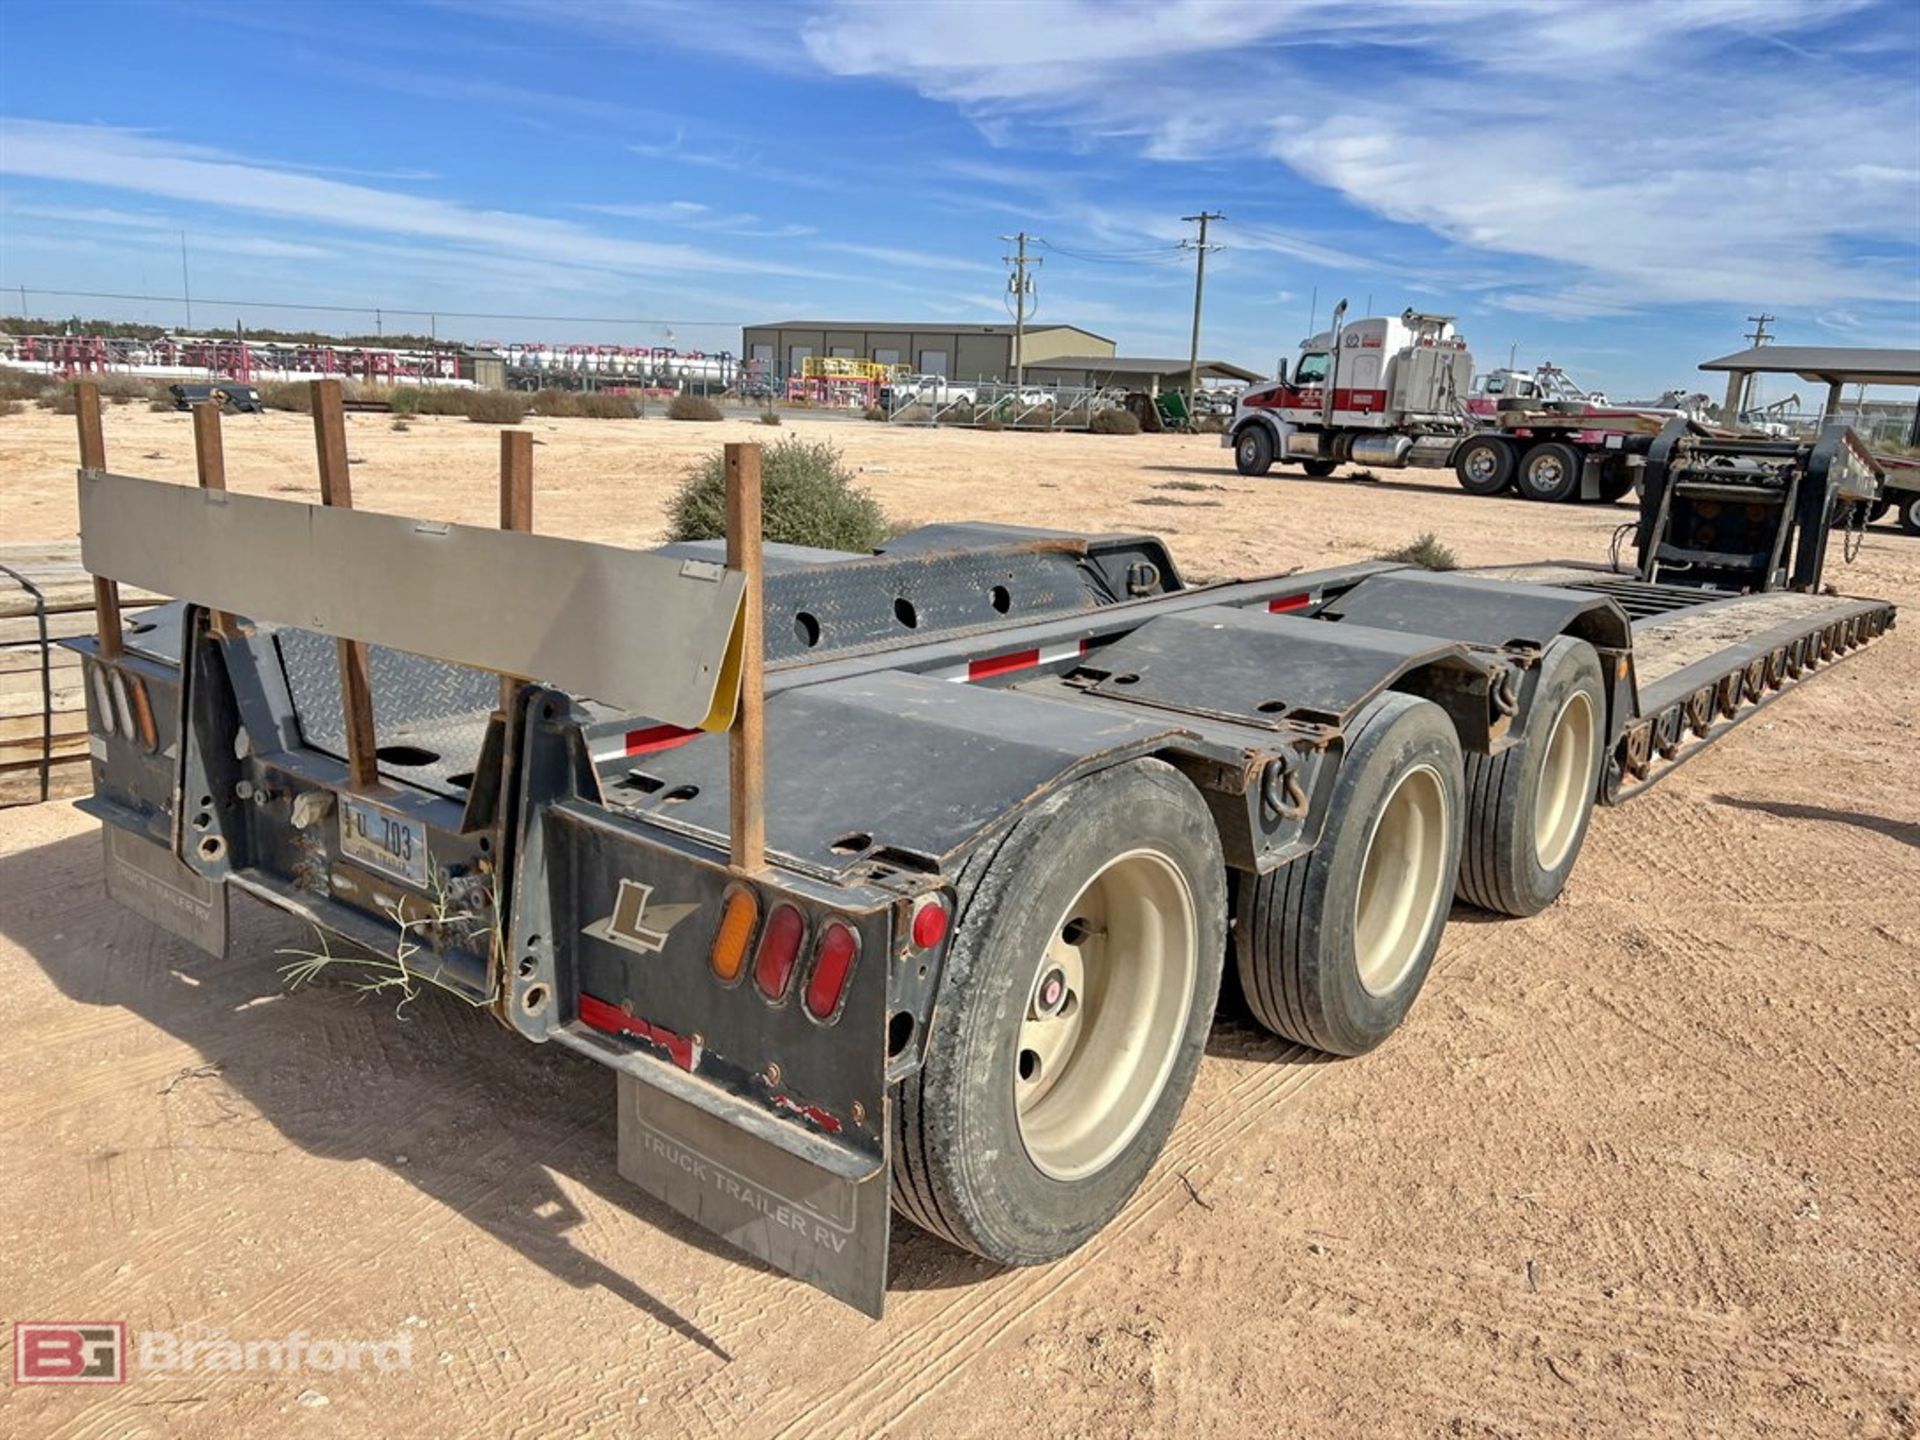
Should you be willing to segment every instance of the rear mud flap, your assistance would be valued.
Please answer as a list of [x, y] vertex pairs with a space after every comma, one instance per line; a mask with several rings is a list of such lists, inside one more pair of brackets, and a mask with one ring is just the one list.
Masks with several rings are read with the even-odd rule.
[[106, 894], [115, 902], [216, 957], [226, 954], [228, 901], [225, 885], [197, 874], [162, 845], [107, 822], [102, 828], [105, 844], [104, 869]]
[[770, 1143], [624, 1072], [618, 1076], [618, 1169], [623, 1176], [690, 1219], [779, 1270], [821, 1290], [878, 1320], [884, 1312], [891, 1207], [886, 1164], [861, 1179], [834, 1172]]

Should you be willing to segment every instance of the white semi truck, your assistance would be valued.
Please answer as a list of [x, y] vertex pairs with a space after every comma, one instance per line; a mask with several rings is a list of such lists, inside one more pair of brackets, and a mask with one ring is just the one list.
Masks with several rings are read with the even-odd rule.
[[1383, 468], [1452, 467], [1463, 489], [1485, 496], [1515, 490], [1528, 499], [1615, 501], [1632, 489], [1647, 448], [1675, 411], [1651, 406], [1612, 406], [1601, 397], [1555, 398], [1531, 375], [1509, 395], [1473, 394], [1474, 359], [1449, 316], [1416, 312], [1344, 322], [1345, 300], [1333, 313], [1332, 327], [1305, 340], [1291, 370], [1243, 393], [1222, 443], [1233, 449], [1240, 474], [1264, 475], [1276, 461], [1298, 463], [1310, 476], [1328, 476], [1341, 462]]

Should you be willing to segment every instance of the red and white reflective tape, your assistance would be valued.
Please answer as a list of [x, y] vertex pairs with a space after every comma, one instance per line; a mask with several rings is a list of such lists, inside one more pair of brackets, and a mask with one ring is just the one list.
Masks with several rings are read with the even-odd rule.
[[928, 677], [962, 683], [979, 681], [1026, 670], [1061, 661], [1077, 659], [1086, 653], [1089, 641], [1082, 639], [1065, 645], [1046, 648], [1032, 648], [969, 661], [963, 664], [924, 672]]
[[1309, 591], [1268, 600], [1265, 606], [1268, 613], [1286, 613], [1302, 610], [1315, 603], [1318, 597]]
[[636, 1016], [621, 1007], [582, 992], [579, 999], [579, 1017], [582, 1022], [603, 1032], [632, 1036], [663, 1048], [676, 1066], [690, 1073], [698, 1069], [702, 1053], [702, 1045], [698, 1039], [685, 1036]]
[[618, 737], [620, 745], [594, 751], [591, 758], [595, 764], [603, 764], [625, 758], [678, 747], [695, 739], [703, 732], [670, 725], [657, 725], [628, 731]]

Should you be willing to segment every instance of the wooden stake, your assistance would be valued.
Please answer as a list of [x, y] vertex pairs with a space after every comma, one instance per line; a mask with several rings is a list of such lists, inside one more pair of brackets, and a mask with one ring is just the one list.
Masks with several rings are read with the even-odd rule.
[[[377, 747], [367, 648], [363, 642], [343, 637], [338, 640], [339, 666], [348, 758], [348, 784], [350, 789], [369, 790], [378, 787]], [[351, 509], [352, 503], [341, 387], [337, 380], [311, 381], [312, 408], [323, 505]]]
[[733, 869], [749, 875], [765, 868], [764, 656], [763, 652], [761, 448], [758, 444], [733, 442], [725, 445], [727, 524], [726, 566], [745, 575], [739, 705], [730, 736], [730, 856]]
[[[207, 490], [226, 491], [226, 480], [221, 422], [221, 402], [214, 400], [195, 405], [191, 409], [198, 481], [201, 488]], [[224, 637], [232, 632], [232, 617], [221, 610], [211, 610], [210, 617], [213, 633]]]
[[[503, 430], [501, 434], [500, 465], [500, 527], [504, 530], [531, 532], [533, 523], [532, 458], [532, 434], [523, 430]], [[501, 680], [501, 709], [510, 712], [517, 689], [525, 681], [520, 677], [502, 675]]]
[[[75, 385], [76, 412], [80, 465], [81, 469], [102, 471], [106, 468], [100, 394], [96, 382], [82, 380]], [[93, 580], [99, 655], [104, 659], [116, 659], [124, 652], [123, 631], [118, 583], [111, 578], [96, 576]]]

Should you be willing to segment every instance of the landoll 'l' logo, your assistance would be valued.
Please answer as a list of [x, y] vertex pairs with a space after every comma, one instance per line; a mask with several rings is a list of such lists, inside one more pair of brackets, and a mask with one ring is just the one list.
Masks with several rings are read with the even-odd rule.
[[670, 930], [681, 920], [700, 908], [697, 902], [650, 905], [654, 887], [646, 883], [622, 878], [611, 915], [588, 925], [582, 933], [643, 954], [658, 953], [664, 949]]

